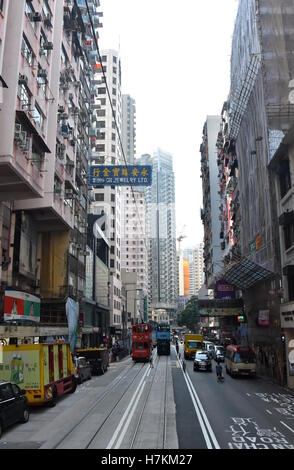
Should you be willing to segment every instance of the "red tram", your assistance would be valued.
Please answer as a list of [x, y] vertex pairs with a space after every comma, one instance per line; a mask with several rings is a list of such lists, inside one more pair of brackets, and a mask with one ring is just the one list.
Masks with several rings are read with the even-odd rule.
[[149, 361], [152, 353], [152, 346], [153, 348], [152, 339], [152, 324], [138, 324], [132, 326], [132, 359], [135, 361]]

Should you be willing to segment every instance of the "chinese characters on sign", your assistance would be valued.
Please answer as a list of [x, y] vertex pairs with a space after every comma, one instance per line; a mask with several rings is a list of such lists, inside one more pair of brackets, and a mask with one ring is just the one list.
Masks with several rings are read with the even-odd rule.
[[152, 167], [147, 165], [146, 166], [136, 165], [128, 165], [128, 168], [124, 165], [95, 165], [90, 167], [89, 176], [89, 184], [94, 187], [97, 186], [104, 186], [108, 185], [115, 186], [150, 186], [152, 179]]

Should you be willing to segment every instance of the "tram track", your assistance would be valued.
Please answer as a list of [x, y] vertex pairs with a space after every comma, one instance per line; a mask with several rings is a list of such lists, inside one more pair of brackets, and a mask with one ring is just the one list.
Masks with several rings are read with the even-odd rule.
[[[156, 367], [154, 372], [152, 381], [150, 382], [148, 392], [144, 400], [139, 416], [133, 435], [129, 449], [133, 449], [142, 423], [143, 418], [150, 396], [151, 392], [156, 376], [156, 374], [159, 364], [162, 364], [163, 361], [161, 361], [162, 356], [160, 356], [156, 362]], [[169, 356], [166, 356], [165, 365], [165, 373], [164, 392], [164, 396], [163, 419], [163, 429], [162, 444], [162, 448], [165, 449], [166, 447], [166, 412], [167, 390], [167, 380], [168, 360]]]
[[[71, 435], [78, 430], [79, 426], [83, 425], [89, 416], [93, 413], [97, 406], [101, 404], [105, 398], [109, 397], [109, 394], [115, 391], [120, 386], [122, 381], [128, 376], [129, 371], [135, 368], [136, 364], [132, 364], [119, 376], [113, 381], [109, 385], [106, 389], [91, 406], [84, 415], [80, 418], [78, 422], [73, 425], [67, 432], [52, 448], [55, 449], [59, 448]], [[122, 394], [112, 407], [107, 415], [94, 433], [83, 448], [87, 450], [93, 441], [97, 436], [107, 421], [113, 413], [121, 401], [125, 396], [137, 378], [140, 374], [145, 365], [144, 363], [138, 370], [138, 371], [131, 380]]]

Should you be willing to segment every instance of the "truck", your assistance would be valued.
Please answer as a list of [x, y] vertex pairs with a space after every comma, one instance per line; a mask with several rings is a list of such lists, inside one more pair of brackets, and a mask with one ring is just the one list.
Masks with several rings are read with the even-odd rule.
[[27, 344], [15, 345], [3, 345], [0, 351], [0, 381], [6, 381], [14, 383], [26, 391], [26, 396], [28, 400], [28, 404], [32, 406], [46, 404], [54, 406], [58, 397], [66, 394], [75, 392], [77, 385], [74, 372], [74, 366], [69, 343], [60, 342], [54, 343]]
[[195, 356], [196, 351], [201, 350], [204, 348], [203, 341], [203, 335], [197, 334], [187, 334], [185, 335], [184, 344], [184, 358], [187, 359], [193, 359]]
[[103, 374], [107, 371], [109, 364], [109, 354], [107, 348], [99, 347], [97, 348], [78, 348], [75, 352], [77, 357], [85, 357], [89, 363], [91, 367], [91, 373], [94, 375], [99, 373]]
[[162, 355], [170, 355], [170, 326], [168, 323], [164, 322], [160, 322], [158, 325], [156, 333], [157, 351], [158, 356]]

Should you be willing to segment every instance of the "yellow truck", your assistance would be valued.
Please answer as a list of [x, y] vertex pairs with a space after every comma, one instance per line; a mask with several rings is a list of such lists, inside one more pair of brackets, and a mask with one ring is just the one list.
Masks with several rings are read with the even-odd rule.
[[26, 396], [30, 405], [41, 405], [47, 403], [52, 406], [55, 405], [57, 398], [67, 393], [73, 393], [77, 386], [74, 372], [74, 368], [69, 343], [60, 343], [10, 345], [0, 347], [0, 381], [8, 381], [16, 384], [22, 389], [26, 390]]
[[184, 358], [187, 359], [193, 359], [195, 355], [196, 351], [203, 349], [203, 335], [197, 334], [187, 334], [185, 335], [184, 346]]

